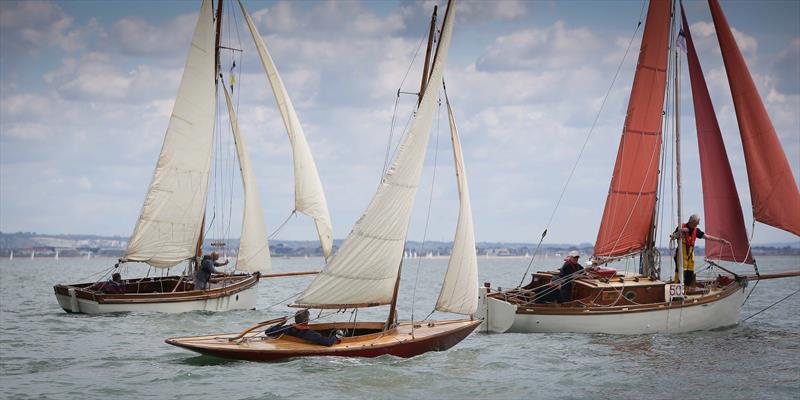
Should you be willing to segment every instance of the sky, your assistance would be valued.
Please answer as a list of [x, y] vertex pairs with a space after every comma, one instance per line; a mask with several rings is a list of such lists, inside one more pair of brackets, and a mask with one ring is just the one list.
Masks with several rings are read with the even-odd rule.
[[[0, 1], [0, 232], [31, 231], [50, 234], [85, 233], [128, 236], [132, 232], [159, 153], [199, 9], [200, 1], [74, 1], [62, 2], [38, 1]], [[645, 4], [638, 1], [460, 1], [445, 78], [461, 136], [478, 241], [536, 242], [553, 214], [546, 243], [593, 243], [596, 237], [622, 128], [641, 36], [636, 28]], [[394, 148], [416, 101], [414, 96], [401, 94], [395, 114], [397, 91], [417, 92], [424, 48], [419, 50], [435, 1], [265, 1], [245, 1], [281, 73], [311, 146], [326, 193], [336, 238], [344, 238], [366, 207], [379, 183], [391, 130]], [[721, 3], [785, 150], [797, 182], [800, 169], [800, 1], [722, 1]], [[239, 11], [229, 6], [223, 26], [222, 45], [243, 50], [222, 52], [222, 71], [227, 71], [234, 59], [240, 74], [236, 91], [240, 126], [249, 150], [270, 232], [278, 227], [293, 209], [292, 152], [269, 86]], [[458, 199], [446, 114], [445, 109], [433, 123], [427, 157], [407, 238], [452, 241], [458, 214]], [[733, 106], [707, 2], [686, 1], [685, 8], [724, 137], [748, 226], [752, 223], [748, 184]], [[208, 205], [209, 232], [218, 237], [237, 237], [241, 221], [241, 190], [223, 110]], [[686, 67], [684, 63], [681, 118], [685, 213], [703, 213], [698, 154]], [[305, 216], [296, 216], [277, 233], [277, 239], [316, 239], [313, 224]], [[797, 237], [762, 224], [755, 224], [754, 243], [797, 242]], [[598, 121], [560, 204], [558, 198], [596, 116]], [[667, 200], [661, 226], [666, 233], [677, 223], [673, 201]], [[598, 118], [598, 111], [619, 65], [620, 73]]]

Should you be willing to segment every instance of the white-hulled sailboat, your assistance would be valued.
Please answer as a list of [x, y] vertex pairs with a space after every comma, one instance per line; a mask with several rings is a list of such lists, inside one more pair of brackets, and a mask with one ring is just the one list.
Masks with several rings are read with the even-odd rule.
[[[480, 321], [468, 319], [451, 320], [397, 321], [396, 307], [406, 238], [412, 207], [421, 175], [430, 130], [438, 99], [439, 88], [443, 86], [443, 74], [454, 22], [455, 2], [451, 1], [447, 9], [429, 77], [424, 72], [420, 103], [412, 123], [370, 204], [338, 251], [315, 279], [295, 301], [294, 307], [337, 310], [390, 305], [389, 316], [386, 321], [313, 323], [307, 327], [326, 336], [340, 330], [343, 335], [341, 342], [328, 347], [318, 345], [287, 335], [271, 337], [259, 329], [283, 319], [262, 322], [240, 333], [215, 334], [202, 336], [168, 338], [167, 343], [204, 354], [239, 359], [265, 361], [294, 357], [317, 356], [371, 357], [388, 354], [407, 358], [429, 351], [445, 350], [458, 343], [479, 325]], [[460, 202], [460, 210], [453, 250], [440, 294], [435, 310], [470, 315], [477, 309], [477, 266], [471, 210], [461, 148], [453, 114], [448, 101], [448, 109]], [[432, 21], [431, 40], [435, 30]]]
[[[608, 196], [594, 251], [594, 260], [600, 264], [638, 255], [641, 271], [633, 275], [621, 273], [613, 269], [596, 269], [559, 279], [558, 272], [536, 272], [530, 284], [509, 290], [492, 290], [489, 285], [481, 289], [481, 306], [475, 317], [486, 319], [481, 331], [494, 332], [574, 332], [624, 334], [641, 334], [661, 332], [684, 332], [730, 326], [738, 323], [748, 281], [800, 275], [795, 272], [775, 274], [738, 275], [719, 265], [717, 261], [751, 264], [755, 267], [736, 189], [720, 131], [685, 17], [682, 32], [686, 36], [689, 67], [699, 143], [707, 233], [728, 240], [726, 244], [707, 242], [706, 257], [710, 269], [718, 274], [710, 279], [699, 279], [697, 284], [684, 290], [682, 257], [677, 257], [679, 270], [673, 283], [662, 281], [655, 242], [658, 199], [664, 187], [658, 184], [662, 153], [662, 118], [669, 76], [675, 76], [674, 86], [679, 94], [679, 51], [676, 45], [678, 29], [671, 29], [674, 5], [666, 0], [651, 0], [649, 8], [625, 123]], [[800, 196], [784, 152], [717, 0], [709, 1], [731, 89], [744, 150], [752, 200], [754, 220], [800, 235]], [[676, 93], [675, 110], [678, 222], [683, 222], [681, 207], [679, 104]], [[571, 302], [542, 304], [545, 297], [557, 290], [557, 284], [571, 282]], [[671, 51], [675, 54], [673, 63], [669, 62]]]
[[[222, 0], [218, 1], [216, 14], [211, 0], [204, 0], [201, 9], [163, 145], [142, 209], [124, 256], [114, 268], [119, 268], [129, 262], [142, 262], [163, 270], [184, 263], [184, 274], [177, 276], [146, 277], [122, 280], [120, 293], [108, 293], [101, 282], [55, 285], [54, 290], [60, 306], [67, 312], [96, 314], [110, 312], [138, 311], [181, 312], [197, 310], [216, 311], [253, 308], [256, 303], [257, 285], [261, 276], [272, 270], [263, 211], [248, 153], [239, 130], [235, 107], [219, 73], [220, 34], [222, 21]], [[206, 211], [217, 111], [216, 100], [222, 87], [240, 169], [244, 195], [242, 230], [234, 273], [212, 276], [209, 289], [196, 291], [191, 274], [199, 264], [205, 235]], [[289, 137], [293, 153], [295, 181], [295, 210], [314, 218], [324, 256], [328, 258], [332, 249], [332, 228], [324, 194], [315, 163], [292, 103], [274, 64], [252, 22], [248, 16], [247, 20]]]

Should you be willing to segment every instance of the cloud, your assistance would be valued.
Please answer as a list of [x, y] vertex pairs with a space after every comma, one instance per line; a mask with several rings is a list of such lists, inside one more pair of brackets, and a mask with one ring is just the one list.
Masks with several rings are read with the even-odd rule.
[[776, 79], [776, 90], [782, 93], [796, 95], [800, 94], [800, 79], [797, 78], [800, 76], [800, 38], [794, 38], [786, 49], [779, 53], [775, 59], [772, 71]]
[[18, 2], [3, 2], [2, 9], [0, 13], [0, 44], [27, 53], [35, 53], [52, 46], [56, 46], [65, 51], [75, 51], [85, 47], [84, 39], [89, 33], [98, 28], [95, 19], [90, 19], [86, 27], [78, 28], [74, 27], [74, 18], [66, 15], [61, 7], [51, 1], [20, 1]]
[[198, 12], [178, 16], [160, 25], [154, 25], [140, 17], [125, 17], [117, 21], [111, 26], [109, 38], [116, 47], [124, 54], [138, 56], [171, 55], [185, 59], [186, 49], [191, 40], [197, 21]]

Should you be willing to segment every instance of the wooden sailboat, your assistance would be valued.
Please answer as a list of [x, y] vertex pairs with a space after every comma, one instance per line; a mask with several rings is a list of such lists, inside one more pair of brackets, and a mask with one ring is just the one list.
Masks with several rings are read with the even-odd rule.
[[[722, 138], [685, 17], [682, 24], [686, 41], [699, 144], [707, 233], [728, 240], [725, 244], [707, 241], [706, 259], [719, 273], [715, 278], [698, 280], [696, 286], [683, 288], [681, 264], [674, 284], [661, 280], [654, 242], [662, 133], [662, 115], [668, 76], [668, 48], [675, 53], [675, 67], [679, 68], [679, 50], [670, 44], [672, 4], [665, 0], [651, 0], [648, 13], [626, 119], [609, 192], [594, 251], [594, 260], [601, 263], [639, 255], [642, 269], [638, 274], [624, 274], [612, 269], [596, 269], [567, 277], [572, 283], [571, 302], [542, 304], [543, 293], [554, 291], [546, 285], [567, 281], [554, 272], [536, 272], [530, 285], [503, 291], [492, 291], [489, 286], [481, 289], [481, 307], [474, 317], [486, 319], [481, 329], [490, 332], [573, 332], [627, 334], [704, 330], [738, 324], [748, 280], [796, 276], [800, 273], [772, 274], [739, 275], [731, 272], [715, 262], [726, 261], [755, 265], [745, 227], [740, 205]], [[709, 0], [731, 88], [744, 148], [753, 202], [753, 219], [800, 235], [800, 196], [779, 141], [717, 0]], [[682, 222], [681, 205], [680, 159], [678, 158], [678, 221]], [[676, 153], [679, 157], [679, 105], [676, 94]], [[676, 92], [679, 87], [676, 73]]]
[[[123, 281], [124, 293], [104, 293], [97, 282], [56, 285], [54, 289], [59, 304], [66, 312], [95, 313], [130, 311], [182, 312], [195, 310], [218, 311], [253, 308], [256, 302], [257, 284], [261, 276], [272, 270], [263, 212], [252, 168], [243, 138], [239, 131], [236, 111], [227, 88], [220, 81], [220, 36], [222, 21], [222, 0], [218, 0], [216, 14], [211, 0], [204, 0], [201, 9], [163, 145], [138, 221], [128, 244], [125, 255], [115, 267], [117, 269], [129, 262], [144, 262], [157, 269], [168, 269], [182, 263], [185, 267], [183, 275], [127, 279]], [[224, 96], [240, 169], [244, 194], [243, 223], [234, 274], [212, 276], [210, 289], [196, 290], [191, 274], [200, 263], [205, 232], [207, 202], [217, 110], [216, 100], [221, 88]], [[295, 176], [295, 210], [314, 218], [324, 255], [329, 257], [332, 247], [332, 229], [325, 198], [315, 164], [295, 111], [275, 66], [249, 17], [247, 22], [253, 36], [292, 146]]]
[[[307, 327], [326, 336], [340, 330], [344, 334], [340, 343], [325, 347], [286, 335], [275, 337], [267, 336], [261, 328], [278, 320], [263, 322], [240, 333], [168, 338], [167, 343], [201, 353], [229, 358], [264, 361], [293, 357], [317, 356], [372, 357], [388, 354], [403, 357], [411, 357], [425, 352], [448, 349], [459, 342], [479, 325], [480, 321], [466, 319], [439, 321], [397, 321], [396, 309], [401, 269], [411, 209], [419, 182], [432, 121], [437, 102], [454, 22], [455, 2], [451, 1], [445, 16], [429, 77], [426, 63], [419, 104], [412, 124], [370, 204], [338, 251], [315, 279], [295, 301], [294, 307], [322, 309], [349, 309], [390, 305], [388, 321], [313, 323]], [[460, 211], [453, 251], [435, 310], [469, 315], [477, 309], [477, 264], [470, 204], [459, 139], [452, 109], [448, 107], [460, 202]], [[431, 39], [435, 27], [432, 20]]]

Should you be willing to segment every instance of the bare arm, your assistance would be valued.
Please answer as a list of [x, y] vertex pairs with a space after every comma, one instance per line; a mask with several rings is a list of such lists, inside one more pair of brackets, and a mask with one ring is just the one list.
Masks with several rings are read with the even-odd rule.
[[729, 244], [731, 243], [727, 240], [723, 238], [716, 237], [706, 233], [703, 238], [703, 239], [708, 240], [716, 241], [727, 244]]

